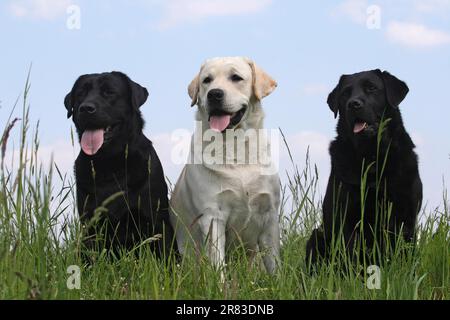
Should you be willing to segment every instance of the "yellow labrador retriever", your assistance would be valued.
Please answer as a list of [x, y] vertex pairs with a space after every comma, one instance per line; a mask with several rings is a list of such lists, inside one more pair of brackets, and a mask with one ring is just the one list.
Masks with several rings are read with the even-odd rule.
[[266, 135], [262, 134], [264, 114], [261, 105], [261, 100], [273, 92], [278, 85], [273, 79], [249, 59], [240, 57], [212, 58], [203, 64], [199, 73], [188, 87], [189, 94], [192, 99], [192, 106], [198, 105], [197, 124], [191, 146], [191, 162], [185, 166], [175, 187], [171, 200], [171, 221], [176, 230], [178, 246], [182, 254], [186, 254], [188, 248], [203, 249], [214, 265], [218, 267], [224, 267], [226, 249], [241, 243], [251, 253], [261, 252], [266, 270], [271, 273], [276, 270], [280, 244], [279, 218], [280, 188], [278, 172], [266, 169], [271, 165], [271, 161], [260, 161], [258, 155], [269, 153], [270, 142]]

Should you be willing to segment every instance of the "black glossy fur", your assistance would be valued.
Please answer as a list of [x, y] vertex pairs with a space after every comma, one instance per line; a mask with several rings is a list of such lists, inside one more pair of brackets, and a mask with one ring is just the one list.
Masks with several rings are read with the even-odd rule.
[[[145, 137], [142, 130], [144, 123], [139, 108], [146, 102], [148, 95], [147, 90], [131, 80], [125, 74], [118, 72], [84, 75], [76, 81], [72, 90], [65, 98], [65, 103], [68, 113], [68, 118], [72, 116], [80, 141], [84, 130], [112, 127], [111, 131], [105, 134], [105, 141], [100, 150], [92, 157], [81, 151], [75, 163], [78, 211], [87, 235], [85, 243], [88, 248], [94, 249], [95, 239], [102, 239], [105, 247], [117, 253], [121, 249], [130, 249], [147, 239], [156, 235], [163, 235], [161, 240], [151, 242], [151, 247], [158, 256], [168, 256], [172, 247], [176, 252], [173, 230], [169, 221], [167, 187], [162, 166], [150, 140]], [[103, 204], [105, 200], [120, 192], [117, 196], [106, 205], [107, 212], [101, 212], [99, 220], [93, 219], [95, 210]]]
[[[335, 116], [339, 115], [337, 130], [337, 138], [331, 143], [330, 150], [332, 168], [323, 205], [323, 224], [321, 228], [314, 230], [307, 244], [307, 263], [311, 262], [315, 264], [324, 257], [325, 262], [330, 256], [333, 234], [337, 235], [342, 227], [342, 233], [349, 253], [355, 254], [356, 240], [364, 239], [370, 254], [374, 245], [380, 249], [373, 262], [380, 263], [380, 259], [386, 258], [383, 254], [389, 246], [393, 248], [400, 233], [407, 242], [414, 242], [417, 216], [421, 206], [422, 196], [422, 184], [419, 174], [417, 156], [414, 151], [415, 146], [404, 127], [398, 106], [406, 96], [409, 90], [406, 84], [387, 72], [375, 70], [351, 75], [342, 76], [338, 85], [329, 96], [328, 103]], [[361, 180], [363, 162], [365, 170], [371, 163], [367, 178], [367, 198], [365, 202], [364, 218], [362, 224], [363, 234], [361, 234]], [[377, 158], [377, 136], [382, 119], [390, 119], [382, 135], [379, 154]], [[386, 219], [386, 203], [392, 203], [392, 213], [390, 219]], [[356, 123], [367, 123], [366, 130], [356, 133]], [[382, 177], [380, 173], [385, 157], [387, 160]], [[377, 174], [379, 178], [378, 199], [376, 199]], [[376, 203], [383, 209], [376, 210]]]

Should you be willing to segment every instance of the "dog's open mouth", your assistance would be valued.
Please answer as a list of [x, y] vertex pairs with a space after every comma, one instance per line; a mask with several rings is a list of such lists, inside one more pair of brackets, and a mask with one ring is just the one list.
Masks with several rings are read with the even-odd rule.
[[361, 120], [356, 120], [353, 130], [354, 134], [358, 134], [363, 132], [370, 127], [368, 123]]
[[86, 129], [82, 135], [80, 144], [83, 151], [86, 155], [92, 156], [98, 153], [101, 148], [104, 144], [109, 143], [112, 137], [114, 129], [119, 125], [117, 124], [109, 126], [105, 128], [95, 129]]
[[210, 114], [209, 118], [210, 128], [217, 132], [223, 132], [228, 129], [232, 129], [239, 125], [243, 118], [247, 110], [247, 107], [243, 107], [242, 109], [235, 113], [231, 114], [223, 112], [215, 112]]

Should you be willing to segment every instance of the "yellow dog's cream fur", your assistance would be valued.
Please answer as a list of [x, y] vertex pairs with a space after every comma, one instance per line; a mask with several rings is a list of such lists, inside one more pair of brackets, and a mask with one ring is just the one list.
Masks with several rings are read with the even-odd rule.
[[[203, 164], [186, 164], [171, 196], [171, 220], [176, 232], [179, 250], [183, 254], [187, 254], [190, 247], [199, 249], [203, 248], [213, 264], [219, 267], [224, 266], [226, 248], [241, 243], [251, 252], [262, 252], [264, 264], [268, 272], [272, 273], [276, 270], [280, 244], [279, 223], [278, 214], [280, 199], [280, 188], [278, 173], [264, 174], [263, 164]], [[264, 113], [261, 106], [261, 100], [275, 90], [277, 83], [251, 60], [239, 57], [229, 57], [225, 58], [216, 58], [206, 61], [197, 75], [189, 86], [189, 94], [192, 99], [192, 106], [199, 105], [196, 118], [199, 124], [195, 130], [203, 132], [209, 129], [207, 98], [208, 92], [213, 89], [221, 89], [225, 92], [224, 109], [231, 114], [239, 111], [243, 105], [247, 106], [247, 110], [242, 120], [233, 130], [263, 129]], [[239, 82], [230, 81], [230, 76], [237, 73], [243, 80]], [[269, 148], [267, 141], [259, 141], [259, 147]], [[191, 155], [195, 158], [194, 151], [194, 138], [191, 144]], [[202, 83], [207, 76], [214, 80], [209, 83]], [[201, 142], [202, 151], [206, 146], [206, 142]], [[224, 145], [224, 155], [227, 147]]]

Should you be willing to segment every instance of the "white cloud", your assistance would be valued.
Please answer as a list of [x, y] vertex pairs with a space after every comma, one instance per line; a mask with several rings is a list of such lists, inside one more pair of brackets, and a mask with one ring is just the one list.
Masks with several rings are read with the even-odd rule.
[[160, 2], [160, 4], [165, 12], [164, 16], [160, 22], [159, 27], [163, 29], [170, 28], [185, 23], [201, 21], [202, 20], [209, 17], [228, 16], [250, 14], [258, 12], [269, 6], [272, 2], [272, 0], [198, 0], [167, 0]]
[[324, 158], [328, 159], [328, 149], [330, 141], [328, 137], [321, 133], [310, 131], [304, 131], [293, 134], [287, 136], [287, 142], [290, 148], [293, 155], [296, 154], [297, 156], [304, 157], [309, 148], [310, 155], [317, 160], [323, 160]]
[[[172, 133], [161, 133], [153, 135], [147, 135], [153, 143], [154, 147], [163, 166], [164, 172], [169, 179], [172, 184], [175, 184], [185, 164], [181, 161], [187, 162], [188, 156], [183, 157], [183, 155], [177, 155], [177, 159], [174, 159], [173, 150], [176, 148], [185, 150], [189, 151], [190, 142], [190, 138], [186, 140], [177, 142], [172, 139]], [[190, 134], [186, 136], [190, 137]]]
[[322, 133], [313, 131], [300, 131], [286, 136], [286, 140], [292, 155], [293, 161], [296, 169], [294, 169], [287, 150], [283, 143], [281, 144], [280, 161], [280, 171], [279, 171], [282, 183], [287, 184], [288, 182], [286, 174], [292, 178], [294, 170], [298, 170], [300, 174], [306, 168], [306, 163], [308, 150], [309, 150], [308, 159], [312, 170], [314, 170], [314, 166], [317, 166], [319, 177], [317, 195], [319, 198], [323, 197], [328, 180], [328, 176], [330, 172], [330, 158], [328, 150], [331, 139]]
[[450, 9], [450, 0], [416, 0], [415, 3], [414, 7], [417, 12], [424, 13], [439, 13], [443, 11], [449, 11]]
[[[433, 29], [423, 24], [408, 22], [401, 22], [393, 20], [388, 23], [385, 35], [390, 42], [409, 47], [434, 47], [450, 43], [450, 33], [441, 30]], [[424, 14], [443, 15], [447, 17], [450, 13], [450, 0], [415, 0], [406, 6], [407, 1], [396, 3], [384, 0], [380, 0], [379, 5], [387, 12], [398, 11], [408, 13], [423, 18]], [[367, 10], [370, 6], [369, 0], [343, 0], [332, 12], [332, 16], [339, 17], [343, 17], [357, 24], [362, 25], [366, 23], [368, 16]]]
[[9, 3], [9, 9], [12, 15], [16, 17], [23, 18], [28, 18], [48, 20], [54, 19], [64, 14], [69, 6], [72, 4], [72, 0], [14, 0]]
[[[80, 149], [77, 142], [73, 147], [69, 139], [65, 140], [61, 139], [45, 145], [40, 146], [37, 154], [38, 160], [38, 164], [43, 166], [46, 172], [48, 170], [53, 156], [53, 161], [54, 161], [63, 175], [67, 173], [67, 174], [71, 175], [73, 170], [74, 161], [78, 155]], [[12, 150], [15, 144], [12, 138], [8, 143], [8, 147], [12, 147], [6, 152], [4, 162], [9, 169], [12, 169], [11, 165], [15, 166], [16, 163], [19, 156], [19, 150], [16, 149]], [[27, 151], [29, 160], [31, 150]]]
[[440, 30], [431, 29], [424, 25], [420, 24], [392, 21], [387, 28], [387, 36], [389, 40], [395, 43], [409, 47], [433, 47], [450, 44], [450, 34]]
[[55, 163], [63, 174], [66, 173], [71, 174], [73, 170], [73, 166], [76, 158], [80, 150], [80, 147], [76, 141], [73, 147], [69, 139], [65, 140], [58, 140], [51, 144], [42, 146], [39, 151], [39, 157], [43, 164], [48, 165], [52, 156]]
[[346, 0], [336, 7], [332, 12], [332, 16], [339, 17], [344, 17], [349, 19], [355, 23], [360, 24], [365, 24], [367, 19], [367, 14], [366, 12], [369, 5], [367, 0]]
[[[450, 0], [420, 0], [396, 2], [387, 0], [377, 0], [376, 5], [387, 10], [385, 12], [408, 12], [422, 14], [444, 14], [448, 15], [450, 10]], [[358, 24], [365, 24], [367, 17], [367, 9], [374, 4], [373, 1], [365, 0], [344, 0], [332, 10], [332, 16], [345, 17]]]

